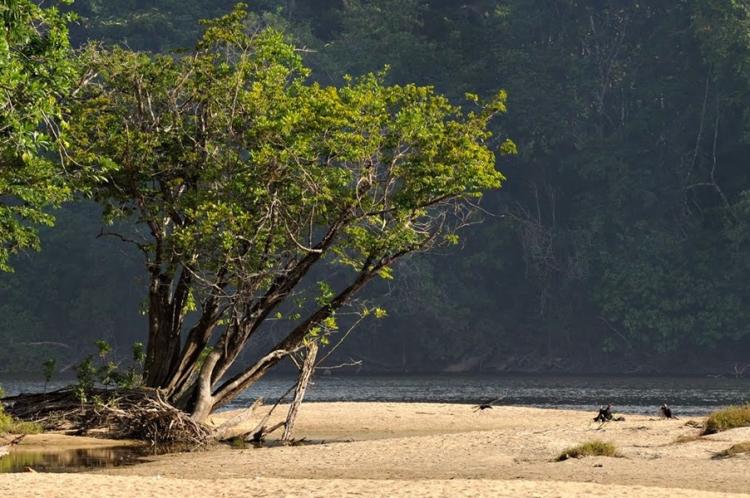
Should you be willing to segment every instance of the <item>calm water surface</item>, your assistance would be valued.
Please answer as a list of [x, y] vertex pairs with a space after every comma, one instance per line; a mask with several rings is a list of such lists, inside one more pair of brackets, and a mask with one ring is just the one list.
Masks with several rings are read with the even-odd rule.
[[101, 448], [39, 451], [11, 450], [10, 454], [0, 457], [0, 474], [26, 472], [31, 468], [36, 472], [67, 473], [83, 472], [95, 469], [103, 469], [131, 465], [138, 463], [145, 462], [147, 457], [168, 452], [146, 446], [122, 446]]
[[[750, 379], [696, 377], [619, 377], [595, 375], [590, 376], [468, 375], [358, 375], [347, 376], [317, 375], [308, 390], [306, 401], [368, 401], [473, 403], [498, 399], [497, 405], [519, 405], [554, 408], [594, 410], [601, 404], [612, 403], [616, 412], [654, 414], [658, 406], [666, 401], [678, 415], [701, 415], [722, 406], [750, 401]], [[257, 397], [263, 397], [266, 402], [273, 402], [293, 385], [295, 380], [294, 376], [267, 376], [231, 404], [228, 408], [247, 406]], [[38, 382], [0, 379], [0, 383], [8, 394], [22, 392], [41, 391], [45, 384]], [[62, 387], [61, 383], [49, 384], [48, 389]]]

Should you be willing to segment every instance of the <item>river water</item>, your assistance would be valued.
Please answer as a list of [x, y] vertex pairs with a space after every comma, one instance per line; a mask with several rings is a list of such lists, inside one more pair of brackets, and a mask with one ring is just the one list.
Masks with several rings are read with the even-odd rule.
[[[496, 400], [495, 405], [518, 405], [550, 408], [596, 410], [600, 404], [612, 403], [614, 412], [654, 414], [662, 403], [668, 403], [677, 415], [702, 415], [723, 406], [750, 402], [750, 379], [695, 377], [643, 377], [591, 375], [587, 376], [515, 375], [356, 375], [347, 376], [317, 375], [307, 392], [306, 401], [367, 401], [476, 403]], [[227, 407], [232, 408], [247, 406], [258, 397], [263, 397], [266, 403], [272, 403], [293, 385], [295, 380], [294, 376], [267, 376]], [[45, 383], [26, 380], [0, 379], [0, 384], [8, 394], [42, 391]], [[57, 382], [49, 385], [47, 389], [62, 387], [62, 383]]]

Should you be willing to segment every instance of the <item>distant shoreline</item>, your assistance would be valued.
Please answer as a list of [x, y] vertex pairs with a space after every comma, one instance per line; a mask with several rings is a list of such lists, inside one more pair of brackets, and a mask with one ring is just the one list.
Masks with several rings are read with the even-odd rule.
[[[603, 403], [611, 403], [623, 412], [653, 415], [661, 404], [666, 402], [684, 414], [699, 416], [723, 406], [744, 402], [750, 389], [750, 378], [738, 379], [695, 377], [609, 376], [521, 375], [438, 375], [316, 375], [307, 393], [306, 402], [349, 402], [450, 403], [469, 404], [497, 400], [498, 405], [566, 409], [593, 410]], [[249, 406], [258, 396], [271, 404], [294, 384], [296, 376], [285, 374], [267, 375], [227, 407], [233, 409]], [[8, 395], [24, 392], [41, 392], [44, 388], [44, 381], [14, 381], [0, 377], [0, 384]], [[46, 388], [52, 390], [65, 386], [65, 382], [53, 381]]]

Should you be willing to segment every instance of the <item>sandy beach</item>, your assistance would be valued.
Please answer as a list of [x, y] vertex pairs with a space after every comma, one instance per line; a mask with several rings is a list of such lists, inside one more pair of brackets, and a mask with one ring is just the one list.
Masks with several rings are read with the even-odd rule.
[[[611, 422], [602, 426], [592, 421], [593, 412], [504, 407], [475, 412], [470, 405], [374, 403], [307, 403], [302, 407], [294, 435], [306, 441], [298, 446], [234, 449], [222, 446], [205, 451], [150, 457], [146, 463], [83, 474], [6, 474], [0, 476], [0, 496], [32, 497], [125, 496], [224, 496], [510, 496], [567, 497], [578, 496], [687, 497], [750, 496], [750, 459], [746, 456], [718, 459], [714, 455], [736, 443], [750, 441], [750, 428], [738, 429], [686, 442], [677, 441], [697, 434], [698, 430], [685, 424], [689, 419], [667, 420], [645, 416], [626, 416], [625, 422]], [[596, 438], [616, 445], [621, 457], [593, 457], [557, 462], [553, 461], [565, 448]], [[55, 447], [61, 444], [58, 436], [39, 435], [27, 438], [23, 445]], [[217, 423], [227, 415], [216, 416]]]

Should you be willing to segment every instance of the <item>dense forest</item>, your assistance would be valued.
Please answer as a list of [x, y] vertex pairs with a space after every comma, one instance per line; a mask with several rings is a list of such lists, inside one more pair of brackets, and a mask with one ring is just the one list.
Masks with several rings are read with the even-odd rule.
[[[339, 359], [362, 359], [364, 368], [387, 371], [495, 371], [730, 372], [750, 361], [749, 299], [750, 185], [746, 162], [750, 152], [750, 6], [743, 0], [616, 1], [570, 0], [370, 0], [264, 0], [251, 3], [257, 24], [278, 27], [298, 48], [314, 79], [326, 85], [387, 67], [387, 82], [431, 85], [457, 103], [470, 104], [466, 91], [488, 98], [504, 88], [508, 96], [508, 113], [494, 124], [497, 137], [511, 137], [519, 153], [503, 160], [507, 183], [484, 197], [484, 222], [463, 232], [460, 246], [399, 262], [392, 280], [382, 281], [368, 291], [388, 313], [387, 319], [364, 321], [337, 352]], [[124, 355], [133, 341], [143, 339], [146, 323], [141, 313], [146, 287], [137, 250], [101, 235], [101, 209], [90, 201], [78, 201], [58, 209], [56, 227], [43, 230], [41, 253], [25, 253], [13, 259], [14, 272], [0, 274], [0, 369], [5, 372], [35, 371], [48, 356], [58, 357], [62, 366], [74, 362], [100, 337], [109, 341]], [[77, 0], [70, 8], [80, 17], [71, 28], [72, 43], [80, 47], [89, 41], [169, 54], [192, 46], [202, 30], [198, 20], [224, 14], [232, 8], [233, 0], [199, 1]]]

